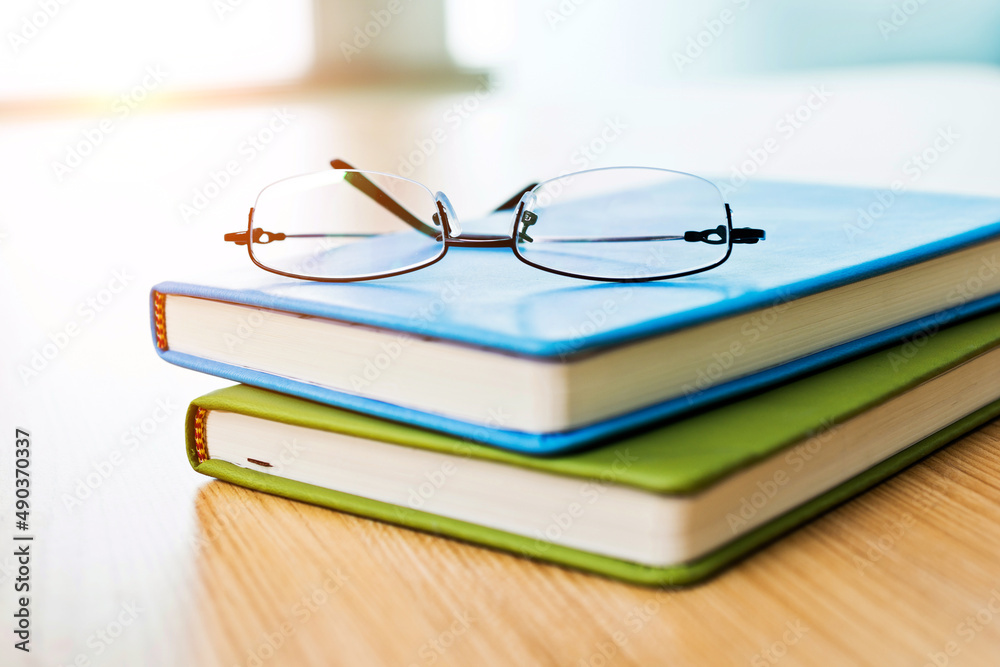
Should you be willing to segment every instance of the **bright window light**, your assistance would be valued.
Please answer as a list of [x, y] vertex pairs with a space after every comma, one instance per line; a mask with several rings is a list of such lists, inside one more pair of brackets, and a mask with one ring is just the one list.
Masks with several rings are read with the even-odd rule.
[[126, 0], [89, 0], [85, 3], [66, 0], [7, 0], [5, 4], [0, 32], [5, 42], [0, 51], [0, 99], [14, 99], [112, 95], [131, 88], [144, 78], [147, 68], [157, 68], [169, 89], [212, 89], [266, 85], [298, 79], [308, 73], [313, 63], [312, 0], [286, 0], [281, 3], [251, 2], [247, 0], [177, 0], [167, 3], [139, 3]]
[[511, 54], [514, 45], [517, 5], [507, 0], [482, 0], [475, 2], [456, 0], [446, 0], [446, 30], [447, 48], [457, 66], [464, 68], [475, 69], [493, 66]]

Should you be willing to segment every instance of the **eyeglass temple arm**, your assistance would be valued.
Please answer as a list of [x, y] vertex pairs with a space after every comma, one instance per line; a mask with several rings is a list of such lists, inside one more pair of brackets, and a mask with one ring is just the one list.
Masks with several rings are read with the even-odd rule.
[[[713, 245], [720, 245], [726, 243], [727, 226], [721, 224], [715, 228], [698, 231], [688, 231], [681, 235], [662, 235], [588, 238], [578, 237], [532, 237], [528, 235], [527, 228], [535, 224], [539, 218], [534, 212], [524, 211], [521, 229], [517, 236], [521, 242], [562, 243], [597, 242], [631, 242], [679, 240], [690, 242], [701, 242]], [[732, 228], [730, 239], [733, 244], [754, 244], [766, 239], [766, 230], [750, 228]], [[725, 206], [730, 226], [732, 221], [732, 212], [727, 202]], [[529, 186], [516, 198], [517, 202], [523, 194], [535, 186]]]
[[[345, 175], [346, 181], [405, 223], [421, 233], [433, 237], [439, 236], [440, 232], [422, 222], [378, 186], [359, 172], [353, 171]], [[265, 243], [282, 240], [288, 237], [319, 236], [363, 236], [359, 234], [343, 235], [326, 234], [318, 235], [286, 235], [282, 233], [265, 232], [257, 228], [253, 233], [253, 243]], [[237, 232], [224, 235], [224, 240], [245, 246], [249, 238], [247, 232]], [[354, 170], [353, 166], [343, 160], [335, 159], [329, 163], [333, 169]], [[253, 207], [250, 211], [250, 220], [252, 221]], [[434, 219], [438, 222], [438, 214], [434, 213]]]
[[[402, 221], [416, 230], [428, 236], [435, 237], [440, 235], [440, 231], [422, 222], [389, 195], [361, 173], [355, 171], [345, 174], [345, 180], [364, 194]], [[355, 168], [345, 161], [338, 159], [330, 160], [330, 166], [335, 169], [352, 170]]]
[[[354, 173], [347, 176], [346, 180], [412, 226], [423, 224], [396, 202], [387, 194], [360, 173]], [[512, 210], [516, 207], [523, 195], [536, 187], [538, 183], [531, 183], [496, 208], [494, 212]], [[331, 167], [335, 169], [355, 169], [348, 162], [339, 159], [335, 159], [330, 162]], [[437, 230], [432, 230], [436, 236]]]
[[[299, 234], [287, 234], [279, 232], [268, 232], [261, 228], [254, 228], [252, 232], [252, 239], [254, 244], [266, 244], [291, 238], [365, 238], [378, 236], [378, 233], [321, 233]], [[248, 236], [246, 231], [225, 234], [224, 240], [239, 245], [247, 245]]]
[[[439, 231], [422, 223], [376, 185], [360, 173], [355, 172], [347, 175], [346, 180], [388, 210], [412, 227], [430, 236], [437, 236]], [[531, 183], [522, 189], [495, 209], [494, 212], [501, 212], [514, 209], [520, 201], [523, 195], [536, 187], [538, 183]], [[331, 168], [351, 170], [355, 168], [344, 160], [335, 159], [330, 162]], [[440, 216], [436, 213], [433, 217], [436, 223], [440, 224]]]
[[[719, 227], [699, 232], [695, 231], [686, 232], [682, 235], [657, 235], [610, 237], [573, 237], [541, 236], [529, 237], [522, 232], [520, 236], [522, 241], [541, 243], [608, 243], [631, 242], [672, 241], [702, 242], [714, 245], [724, 244], [726, 229], [723, 225]], [[743, 228], [733, 230], [732, 243], [756, 243], [764, 238], [763, 230]], [[736, 236], [739, 230], [741, 236]]]

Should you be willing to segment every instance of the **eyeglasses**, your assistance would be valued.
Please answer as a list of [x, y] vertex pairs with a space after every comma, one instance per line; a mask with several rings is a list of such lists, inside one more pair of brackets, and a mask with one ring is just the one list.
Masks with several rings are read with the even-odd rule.
[[321, 282], [351, 282], [389, 277], [420, 269], [441, 260], [450, 247], [510, 248], [519, 260], [536, 268], [566, 276], [597, 281], [644, 282], [685, 276], [718, 267], [729, 258], [733, 244], [754, 244], [766, 238], [763, 229], [732, 228], [732, 211], [715, 184], [698, 176], [664, 169], [640, 167], [612, 167], [576, 172], [528, 186], [501, 205], [480, 224], [489, 232], [464, 233], [447, 197], [409, 179], [383, 173], [360, 171], [340, 160], [332, 160], [330, 170], [283, 179], [263, 189], [250, 212], [246, 231], [225, 234], [225, 241], [247, 246], [251, 260], [261, 268], [283, 276]]

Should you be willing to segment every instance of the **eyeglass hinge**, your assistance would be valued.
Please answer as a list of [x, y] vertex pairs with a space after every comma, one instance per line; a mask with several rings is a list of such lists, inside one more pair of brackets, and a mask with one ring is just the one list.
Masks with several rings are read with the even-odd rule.
[[248, 238], [248, 234], [245, 230], [240, 232], [228, 233], [224, 235], [224, 241], [236, 243], [238, 245], [246, 245]]
[[734, 228], [732, 231], [732, 243], [755, 244], [759, 241], [765, 240], [766, 237], [765, 230], [749, 228]]
[[718, 245], [726, 243], [726, 226], [720, 224], [717, 228], [700, 231], [689, 231], [685, 232], [683, 237], [686, 242], [702, 242], [713, 245]]
[[[252, 239], [255, 244], [265, 244], [286, 239], [286, 234], [279, 232], [269, 232], [259, 228], [254, 228], [252, 234]], [[244, 231], [225, 234], [224, 240], [228, 242], [232, 242], [238, 245], [246, 245], [248, 241], [248, 233]]]

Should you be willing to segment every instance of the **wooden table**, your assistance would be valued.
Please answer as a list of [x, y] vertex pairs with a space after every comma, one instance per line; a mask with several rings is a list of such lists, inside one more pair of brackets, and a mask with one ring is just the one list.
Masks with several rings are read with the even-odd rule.
[[[712, 173], [736, 163], [805, 85], [793, 81], [764, 104], [755, 89], [729, 91], [731, 106], [747, 110], [739, 127], [723, 126], [719, 90], [702, 91], [702, 106], [682, 109], [647, 91], [649, 105], [597, 99], [571, 113], [562, 102], [532, 107], [494, 91], [455, 126], [444, 113], [470, 103], [472, 91], [433, 95], [365, 91], [197, 109], [150, 110], [127, 119], [61, 181], [52, 166], [102, 117], [6, 118], [0, 140], [5, 203], [0, 225], [0, 294], [5, 319], [2, 430], [6, 463], [0, 467], [0, 538], [12, 544], [13, 432], [19, 426], [32, 437], [32, 652], [15, 651], [10, 634], [0, 652], [2, 665], [651, 665], [993, 665], [1000, 664], [1000, 426], [995, 422], [754, 555], [705, 584], [681, 591], [649, 590], [230, 486], [192, 473], [183, 455], [182, 420], [187, 401], [226, 382], [163, 364], [153, 353], [147, 321], [148, 289], [161, 280], [247, 265], [246, 255], [220, 242], [222, 234], [240, 227], [258, 189], [280, 177], [321, 168], [337, 155], [369, 168], [398, 172], [419, 161], [412, 175], [448, 192], [461, 216], [482, 213], [531, 179], [570, 168], [576, 152], [619, 116], [628, 128], [595, 157], [593, 164], [654, 163]], [[846, 102], [815, 127], [844, 129], [840, 136], [821, 139], [804, 131], [764, 173], [826, 177], [866, 143], [849, 131], [859, 109]], [[975, 139], [955, 149], [969, 162], [995, 159], [998, 138], [990, 118], [962, 130]], [[0, 552], [0, 610], [11, 625], [16, 564], [7, 545]], [[293, 118], [252, 156], [242, 148], [283, 110]], [[891, 179], [899, 162], [883, 155], [860, 166], [869, 182]], [[959, 183], [959, 176], [943, 167], [925, 185]], [[958, 106], [997, 93], [975, 89]], [[893, 135], [898, 154], [908, 150], [903, 135]], [[38, 373], [22, 373], [39, 352]], [[860, 178], [844, 166], [841, 181]], [[702, 151], [691, 147], [701, 131]], [[237, 173], [220, 175], [234, 161]]]

